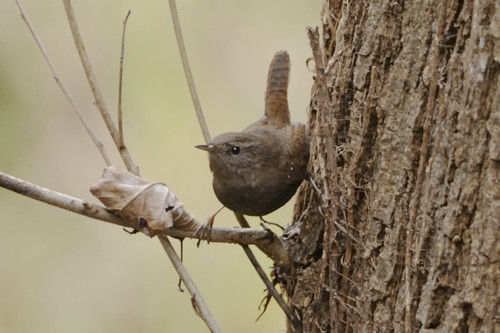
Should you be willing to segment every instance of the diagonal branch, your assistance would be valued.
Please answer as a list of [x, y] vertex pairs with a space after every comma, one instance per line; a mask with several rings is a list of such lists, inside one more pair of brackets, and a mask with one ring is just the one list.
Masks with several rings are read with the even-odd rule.
[[209, 132], [203, 113], [202, 109], [197, 92], [195, 86], [188, 59], [181, 28], [180, 25], [178, 13], [175, 0], [169, 0], [170, 11], [171, 15], [178, 47], [182, 62], [186, 78], [194, 107], [196, 112], [200, 127], [206, 143], [208, 144], [211, 140]]
[[207, 307], [196, 286], [189, 276], [189, 275], [178, 256], [174, 249], [172, 245], [166, 236], [160, 236], [159, 239], [161, 243], [167, 254], [171, 260], [176, 270], [181, 274], [185, 275], [187, 278], [183, 280], [186, 287], [192, 296], [192, 303], [196, 313], [205, 321], [212, 332], [222, 332], [213, 318]]
[[56, 83], [59, 87], [75, 112], [86, 131], [101, 154], [107, 166], [110, 166], [111, 164], [109, 157], [108, 157], [103, 145], [97, 138], [87, 124], [83, 117], [82, 113], [79, 108], [74, 99], [70, 93], [66, 88], [61, 78], [57, 72], [55, 67], [44, 46], [44, 45], [35, 30], [33, 26], [29, 17], [24, 10], [24, 9], [19, 0], [15, 0], [16, 3], [20, 11], [22, 19], [26, 24], [37, 45], [38, 46], [52, 73], [52, 75]]
[[139, 171], [138, 167], [135, 165], [129, 152], [125, 145], [120, 142], [120, 136], [118, 130], [114, 124], [99, 87], [91, 64], [82, 39], [79, 30], [73, 11], [70, 0], [63, 0], [64, 5], [68, 20], [75, 44], [77, 50], [91, 89], [94, 96], [96, 105], [119, 152], [129, 172], [138, 175]]
[[123, 67], [125, 47], [125, 36], [126, 26], [131, 12], [129, 9], [122, 23], [123, 27], [122, 28], [121, 49], [120, 60], [119, 79], [118, 104], [118, 126], [120, 141], [121, 146], [125, 146], [123, 134], [123, 125], [122, 121], [123, 117], [122, 106], [122, 91], [123, 71]]

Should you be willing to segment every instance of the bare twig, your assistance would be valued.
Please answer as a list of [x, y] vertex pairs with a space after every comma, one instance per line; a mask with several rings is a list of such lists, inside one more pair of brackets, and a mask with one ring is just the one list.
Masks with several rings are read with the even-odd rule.
[[70, 0], [63, 0], [64, 5], [69, 24], [73, 37], [76, 48], [80, 57], [81, 62], [85, 72], [91, 89], [94, 96], [96, 105], [100, 112], [110, 134], [128, 170], [135, 175], [139, 174], [138, 168], [134, 163], [126, 147], [120, 143], [120, 136], [118, 131], [112, 120], [110, 113], [107, 107], [96, 79], [92, 66], [90, 62], [83, 42], [79, 30], [73, 11]]
[[168, 238], [164, 236], [159, 237], [161, 243], [167, 254], [171, 260], [176, 270], [179, 274], [186, 287], [192, 296], [192, 300], [193, 304], [196, 304], [195, 312], [204, 320], [211, 332], [222, 332], [213, 318], [208, 308], [200, 294], [196, 286], [190, 277], [174, 249]]
[[193, 104], [196, 111], [197, 116], [200, 127], [206, 143], [208, 144], [211, 140], [209, 132], [203, 113], [197, 92], [195, 86], [190, 67], [184, 42], [179, 20], [178, 13], [175, 0], [169, 0], [170, 11], [171, 15], [178, 47], [182, 62], [186, 78], [192, 99]]
[[[28, 197], [87, 217], [111, 223], [120, 226], [130, 228], [139, 229], [139, 222], [127, 221], [110, 212], [105, 208], [99, 205], [84, 201], [80, 199], [47, 189], [4, 173], [0, 172], [0, 186], [7, 189]], [[266, 230], [253, 228], [249, 229], [241, 229], [217, 227], [213, 227], [211, 241], [217, 243], [229, 243], [245, 245], [256, 245], [273, 260], [283, 265], [287, 264], [288, 258], [280, 239], [270, 239]], [[174, 228], [170, 228], [161, 233], [162, 236], [169, 236], [177, 238], [188, 238], [197, 240], [199, 237], [194, 235], [194, 231], [187, 231]], [[181, 216], [177, 217], [191, 219], [193, 218], [185, 209]]]
[[306, 29], [310, 43], [311, 48], [313, 53], [313, 58], [315, 62], [315, 67], [317, 72], [320, 72], [316, 74], [323, 74], [324, 70], [324, 56], [321, 50], [319, 43], [319, 34], [318, 27], [313, 28], [308, 26]]
[[125, 146], [123, 134], [123, 125], [122, 120], [123, 116], [122, 107], [122, 91], [123, 71], [123, 67], [125, 47], [125, 36], [126, 26], [131, 12], [129, 9], [123, 21], [122, 33], [121, 44], [120, 65], [119, 74], [119, 80], [118, 103], [118, 126], [120, 142], [121, 146]]
[[39, 48], [51, 71], [54, 79], [56, 83], [59, 87], [75, 112], [83, 126], [102, 156], [106, 164], [110, 167], [111, 163], [109, 157], [108, 157], [103, 145], [97, 138], [89, 127], [85, 121], [81, 112], [73, 97], [66, 88], [62, 80], [56, 70], [54, 65], [45, 48], [44, 45], [35, 30], [31, 22], [22, 5], [19, 0], [15, 0], [16, 3], [20, 11], [22, 19], [26, 24], [30, 32]]

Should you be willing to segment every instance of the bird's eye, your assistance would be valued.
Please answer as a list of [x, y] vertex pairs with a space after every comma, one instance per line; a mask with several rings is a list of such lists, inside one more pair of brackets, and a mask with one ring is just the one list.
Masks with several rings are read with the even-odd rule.
[[239, 154], [240, 152], [240, 147], [236, 146], [233, 146], [231, 149], [232, 154], [235, 155]]

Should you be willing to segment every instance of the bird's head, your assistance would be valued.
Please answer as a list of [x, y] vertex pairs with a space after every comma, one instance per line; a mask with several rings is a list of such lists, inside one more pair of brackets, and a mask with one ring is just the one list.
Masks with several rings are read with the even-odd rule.
[[250, 133], [225, 133], [216, 137], [208, 144], [195, 146], [196, 148], [207, 151], [209, 155], [210, 168], [214, 174], [236, 174], [253, 170], [261, 170], [262, 166], [276, 164], [280, 153], [280, 147], [275, 136], [261, 135], [257, 135]]

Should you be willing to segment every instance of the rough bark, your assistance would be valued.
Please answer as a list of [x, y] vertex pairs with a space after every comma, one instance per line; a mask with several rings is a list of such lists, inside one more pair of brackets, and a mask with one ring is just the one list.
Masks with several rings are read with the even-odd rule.
[[500, 197], [499, 174], [500, 152], [500, 3], [494, 0], [366, 1], [362, 0], [340, 1], [326, 0], [322, 17], [321, 47], [312, 42], [316, 65], [310, 112], [311, 153], [310, 168], [319, 192], [308, 182], [300, 187], [293, 223], [285, 232], [286, 242], [293, 259], [293, 267], [275, 269], [276, 278], [286, 290], [290, 302], [300, 315], [304, 332], [385, 332], [392, 331], [487, 332], [500, 331], [498, 310]]

